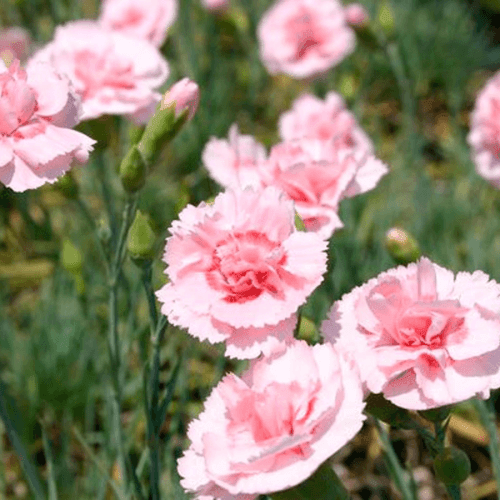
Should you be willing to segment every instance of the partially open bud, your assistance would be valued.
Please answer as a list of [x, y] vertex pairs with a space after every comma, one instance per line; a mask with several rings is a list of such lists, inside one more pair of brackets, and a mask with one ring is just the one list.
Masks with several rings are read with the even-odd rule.
[[175, 116], [177, 120], [183, 112], [187, 110], [188, 116], [188, 121], [192, 119], [196, 112], [199, 102], [199, 88], [197, 84], [188, 78], [184, 78], [173, 85], [165, 94], [161, 102], [160, 109], [165, 109], [175, 105]]
[[150, 224], [147, 216], [138, 210], [136, 213], [135, 218], [129, 230], [127, 244], [127, 248], [132, 258], [138, 265], [152, 260], [155, 255], [155, 250], [156, 236]]
[[420, 258], [421, 254], [419, 247], [415, 239], [406, 231], [400, 228], [395, 227], [386, 232], [385, 244], [388, 251], [397, 263], [402, 264], [407, 264], [414, 262]]
[[120, 179], [125, 190], [130, 193], [134, 193], [143, 187], [145, 183], [147, 174], [147, 167], [143, 157], [137, 146], [133, 145], [129, 150], [123, 159], [120, 165]]
[[435, 457], [433, 466], [437, 478], [445, 484], [460, 484], [466, 480], [471, 472], [471, 464], [468, 455], [462, 450], [455, 447], [446, 447], [443, 451]]
[[348, 23], [354, 26], [359, 27], [363, 27], [367, 25], [368, 21], [368, 15], [364, 7], [361, 4], [355, 3], [350, 5], [345, 8], [345, 16]]

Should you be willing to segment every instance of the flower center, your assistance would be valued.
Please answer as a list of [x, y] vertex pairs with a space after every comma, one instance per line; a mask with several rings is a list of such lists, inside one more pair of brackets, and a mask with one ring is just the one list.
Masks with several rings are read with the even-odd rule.
[[0, 75], [0, 135], [10, 135], [16, 131], [20, 126], [28, 122], [32, 117], [37, 107], [36, 92], [26, 83], [26, 73], [18, 68], [18, 64], [13, 63], [7, 72]]
[[206, 273], [206, 278], [211, 287], [217, 290], [225, 292], [224, 301], [240, 303], [255, 299], [265, 292], [275, 295], [283, 295], [283, 289], [278, 269], [286, 263], [286, 255], [278, 244], [270, 241], [264, 234], [254, 231], [241, 234], [233, 234], [228, 238], [217, 243], [212, 254], [212, 264]]
[[302, 59], [310, 49], [320, 44], [320, 42], [312, 16], [304, 9], [300, 14], [289, 21], [287, 28], [288, 33], [290, 33], [293, 41], [297, 47], [294, 59]]

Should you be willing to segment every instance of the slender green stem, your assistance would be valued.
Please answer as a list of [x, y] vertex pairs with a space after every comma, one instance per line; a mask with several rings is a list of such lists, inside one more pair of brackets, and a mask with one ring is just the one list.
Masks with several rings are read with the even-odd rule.
[[29, 483], [36, 500], [44, 500], [46, 497], [42, 484], [38, 476], [37, 470], [27, 452], [25, 447], [20, 438], [13, 422], [8, 414], [7, 407], [4, 397], [5, 387], [0, 381], [0, 417], [3, 422], [11, 444], [19, 458], [21, 466]]
[[156, 329], [158, 320], [158, 316], [156, 308], [155, 296], [154, 291], [152, 285], [152, 269], [151, 265], [149, 265], [141, 271], [141, 275], [142, 283], [145, 291], [148, 304], [148, 308], [150, 317], [150, 322], [151, 334], [152, 338], [155, 334]]
[[42, 437], [44, 452], [47, 464], [48, 480], [48, 496], [49, 500], [56, 500], [58, 499], [54, 467], [51, 446], [47, 434], [45, 426], [45, 422], [40, 421], [42, 433]]
[[496, 420], [496, 414], [493, 399], [491, 398], [487, 401], [477, 399], [473, 400], [474, 405], [479, 414], [482, 423], [489, 435], [489, 450], [493, 468], [493, 471], [497, 486], [497, 498], [500, 500], [500, 443]]
[[398, 458], [393, 448], [388, 434], [379, 420], [374, 419], [376, 427], [385, 451], [384, 458], [390, 475], [401, 494], [404, 500], [417, 500], [414, 494], [410, 483], [404, 475], [404, 470], [401, 466]]

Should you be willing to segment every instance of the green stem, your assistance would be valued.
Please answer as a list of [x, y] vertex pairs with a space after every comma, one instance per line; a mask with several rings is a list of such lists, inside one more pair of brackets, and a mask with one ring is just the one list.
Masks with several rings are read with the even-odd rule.
[[500, 500], [500, 444], [496, 420], [496, 413], [492, 397], [487, 401], [475, 399], [474, 398], [473, 403], [479, 414], [482, 424], [486, 429], [490, 438], [488, 445], [493, 468], [493, 471], [497, 486], [497, 498]]
[[388, 434], [379, 420], [374, 419], [376, 427], [384, 448], [384, 458], [390, 475], [401, 494], [404, 500], [418, 500], [413, 493], [410, 483], [404, 475], [404, 470], [401, 466], [398, 458], [393, 448]]
[[11, 444], [15, 451], [19, 459], [21, 467], [22, 468], [29, 483], [36, 500], [44, 500], [46, 497], [43, 486], [38, 476], [36, 468], [32, 462], [18, 434], [13, 422], [8, 414], [6, 402], [4, 398], [5, 389], [4, 385], [0, 381], [0, 417], [3, 422]]

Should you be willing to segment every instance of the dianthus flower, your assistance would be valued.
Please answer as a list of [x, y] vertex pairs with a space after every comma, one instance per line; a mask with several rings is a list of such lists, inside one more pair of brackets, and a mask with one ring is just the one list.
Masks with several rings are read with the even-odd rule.
[[168, 29], [176, 19], [178, 10], [178, 4], [177, 0], [149, 0], [146, 2], [142, 2], [135, 0], [103, 0], [101, 15], [99, 21], [102, 26], [109, 29], [120, 32], [126, 35], [141, 38], [151, 43], [157, 47], [160, 47], [166, 39]]
[[355, 44], [355, 34], [347, 23], [343, 6], [336, 0], [277, 0], [275, 4], [265, 13], [258, 26], [258, 36], [260, 44], [260, 53], [262, 61], [271, 74], [284, 73], [296, 78], [305, 78], [324, 72], [338, 63], [354, 50]]
[[249, 186], [260, 187], [261, 183], [258, 171], [258, 165], [266, 159], [267, 154], [264, 146], [257, 141], [250, 135], [240, 135], [237, 124], [233, 124], [229, 130], [228, 139], [219, 139], [212, 137], [206, 145], [202, 154], [202, 160], [204, 165], [212, 176], [218, 183], [227, 188], [237, 188]]
[[19, 66], [19, 61], [15, 60], [8, 69], [0, 60], [0, 181], [15, 191], [23, 191], [36, 188], [46, 183], [52, 183], [71, 167], [73, 160], [82, 163], [86, 162], [95, 142], [84, 134], [70, 129], [79, 122], [79, 100], [67, 78], [58, 74], [47, 64], [33, 64], [26, 71]]
[[168, 266], [166, 270], [170, 282], [156, 293], [162, 305], [162, 311], [172, 324], [185, 328], [194, 336], [212, 342], [226, 341], [226, 355], [239, 358], [254, 358], [271, 348], [278, 340], [292, 339], [296, 318], [296, 310], [319, 284], [326, 269], [326, 244], [317, 235], [295, 231], [293, 204], [274, 188], [258, 191], [249, 188], [243, 191], [228, 191], [218, 195], [212, 205], [188, 206], [179, 215], [179, 220], [172, 224], [163, 259]]
[[478, 173], [495, 187], [500, 189], [500, 72], [497, 72], [488, 82], [479, 94], [476, 100], [475, 106], [471, 116], [471, 129], [467, 139], [472, 151], [472, 157]]
[[205, 403], [204, 411], [189, 425], [188, 436], [193, 443], [178, 461], [178, 471], [183, 478], [180, 483], [186, 490], [197, 493], [199, 499], [205, 495], [221, 499], [253, 499], [253, 495], [272, 493], [296, 486], [313, 474], [318, 467], [356, 435], [364, 421], [361, 385], [357, 375], [329, 344], [310, 346], [303, 341], [295, 341], [284, 350], [276, 351], [267, 357], [254, 361], [249, 370], [240, 378], [233, 374], [226, 376], [213, 391]]
[[54, 40], [35, 54], [34, 60], [50, 62], [58, 72], [68, 75], [82, 101], [82, 120], [88, 120], [106, 114], [130, 115], [137, 122], [147, 122], [162, 96], [155, 90], [164, 83], [169, 73], [167, 63], [156, 48], [146, 41], [102, 28], [97, 22], [81, 20], [69, 23], [56, 29]]
[[323, 238], [329, 238], [335, 230], [343, 226], [338, 215], [339, 204], [342, 199], [363, 193], [374, 188], [381, 178], [388, 170], [386, 165], [371, 155], [357, 156], [352, 148], [338, 149], [333, 142], [314, 139], [303, 139], [278, 144], [271, 149], [268, 160], [260, 165], [259, 172], [262, 183], [267, 186], [272, 185], [284, 191], [295, 203], [296, 210], [303, 220], [307, 230], [318, 232]]
[[388, 270], [342, 297], [333, 307], [328, 318], [321, 327], [325, 339], [330, 341], [357, 366], [366, 390], [376, 393], [382, 392], [386, 398], [398, 406], [412, 410], [428, 409], [460, 402], [478, 395], [487, 398], [490, 390], [500, 386], [500, 286], [480, 270], [473, 273], [459, 272], [455, 278], [452, 272], [433, 263], [428, 258], [422, 258], [415, 264]]
[[289, 141], [304, 138], [313, 138], [333, 142], [336, 148], [352, 148], [357, 155], [374, 154], [373, 142], [361, 128], [353, 114], [347, 109], [344, 101], [340, 95], [334, 92], [329, 92], [323, 101], [312, 94], [304, 94], [295, 100], [291, 110], [283, 113], [279, 120], [279, 129], [282, 140]]

